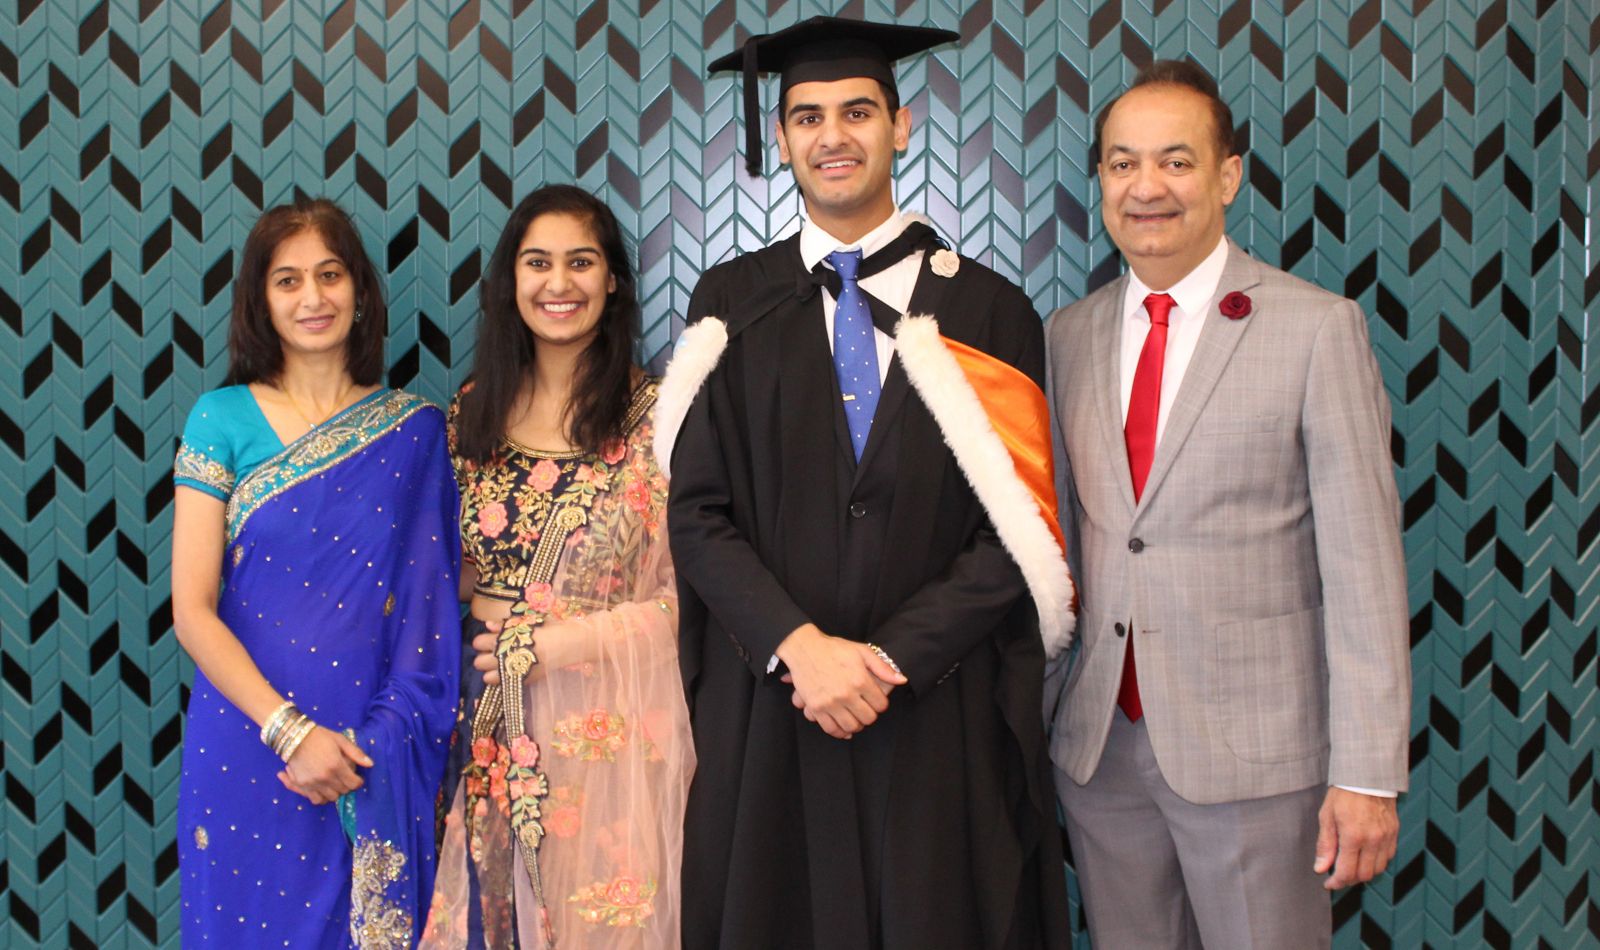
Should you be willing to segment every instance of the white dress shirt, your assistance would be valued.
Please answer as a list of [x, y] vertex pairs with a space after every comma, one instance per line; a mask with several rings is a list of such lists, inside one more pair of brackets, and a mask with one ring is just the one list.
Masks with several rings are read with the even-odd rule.
[[[896, 207], [889, 218], [854, 243], [840, 241], [809, 219], [804, 222], [800, 234], [800, 255], [808, 272], [835, 251], [861, 249], [864, 260], [899, 236], [912, 221]], [[858, 286], [899, 313], [905, 313], [909, 306], [924, 255], [919, 250], [876, 274], [859, 280]], [[874, 326], [874, 334], [880, 386], [884, 382], [894, 351], [893, 337]], [[831, 353], [834, 339], [834, 317], [837, 304], [831, 293], [824, 287], [821, 291], [826, 332]]]
[[1171, 288], [1154, 289], [1147, 286], [1130, 270], [1123, 305], [1120, 356], [1120, 405], [1125, 425], [1139, 356], [1152, 325], [1143, 303], [1150, 293], [1168, 293], [1176, 302], [1168, 316], [1169, 322], [1157, 423], [1156, 441], [1158, 445], [1188, 364], [1196, 348], [1202, 327], [1217, 291], [1227, 259], [1228, 247], [1225, 237], [1198, 266]]
[[[1168, 293], [1175, 301], [1168, 317], [1169, 323], [1157, 424], [1156, 442], [1158, 446], [1186, 369], [1196, 349], [1202, 328], [1215, 302], [1228, 254], [1228, 242], [1223, 238], [1212, 252], [1193, 270], [1170, 288], [1156, 289], [1147, 286], [1130, 270], [1123, 304], [1120, 355], [1120, 401], [1123, 421], [1125, 425], [1139, 356], [1152, 325], [1143, 303], [1150, 293]], [[1380, 797], [1397, 798], [1396, 791], [1349, 786], [1336, 786], [1349, 791]]]

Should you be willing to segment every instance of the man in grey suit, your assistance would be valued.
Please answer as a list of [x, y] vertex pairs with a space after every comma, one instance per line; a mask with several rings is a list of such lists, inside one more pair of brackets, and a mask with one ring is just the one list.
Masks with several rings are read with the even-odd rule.
[[1331, 890], [1370, 879], [1393, 858], [1398, 830], [1395, 795], [1406, 788], [1410, 695], [1407, 599], [1397, 494], [1389, 455], [1390, 411], [1359, 306], [1250, 258], [1224, 236], [1225, 213], [1242, 180], [1231, 115], [1210, 77], [1190, 63], [1155, 62], [1096, 118], [1103, 219], [1131, 272], [1052, 317], [1047, 331], [1061, 514], [1081, 592], [1080, 641], [1069, 670], [1055, 670], [1052, 755], [1095, 950], [1158, 947], [1264, 948], [1325, 947], [1331, 942]]

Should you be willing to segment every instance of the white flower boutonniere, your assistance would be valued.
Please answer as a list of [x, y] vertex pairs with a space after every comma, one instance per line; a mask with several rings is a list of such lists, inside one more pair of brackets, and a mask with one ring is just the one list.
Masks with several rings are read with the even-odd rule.
[[931, 270], [940, 277], [949, 278], [955, 276], [960, 266], [960, 257], [954, 252], [947, 249], [940, 249], [933, 253], [930, 263]]

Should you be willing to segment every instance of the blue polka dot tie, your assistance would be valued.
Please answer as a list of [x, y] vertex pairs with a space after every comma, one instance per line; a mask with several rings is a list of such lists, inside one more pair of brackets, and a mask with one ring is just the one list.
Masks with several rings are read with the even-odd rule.
[[857, 283], [857, 276], [863, 253], [859, 250], [837, 251], [828, 255], [828, 259], [841, 278], [841, 286], [834, 317], [833, 342], [834, 361], [856, 460], [860, 460], [866, 444], [879, 398], [880, 383], [872, 321], [865, 297]]

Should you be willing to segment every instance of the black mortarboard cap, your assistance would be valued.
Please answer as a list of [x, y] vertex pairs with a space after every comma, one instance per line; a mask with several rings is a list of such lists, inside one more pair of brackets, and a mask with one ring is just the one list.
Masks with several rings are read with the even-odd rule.
[[780, 96], [798, 83], [865, 77], [878, 80], [896, 89], [893, 61], [960, 39], [957, 32], [932, 28], [904, 26], [833, 17], [814, 17], [774, 33], [750, 36], [741, 49], [712, 61], [710, 72], [742, 70], [746, 132], [746, 166], [750, 175], [759, 177], [762, 172], [762, 125], [757, 76], [764, 73], [781, 73]]

